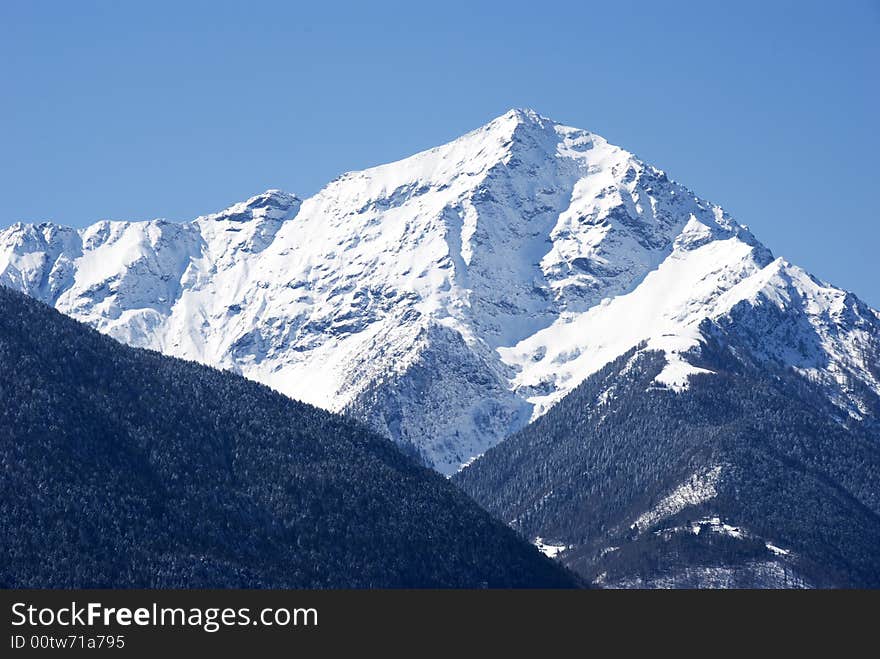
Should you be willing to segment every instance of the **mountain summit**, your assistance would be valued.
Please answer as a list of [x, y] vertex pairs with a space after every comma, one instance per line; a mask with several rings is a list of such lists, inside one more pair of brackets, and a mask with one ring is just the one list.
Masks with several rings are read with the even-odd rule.
[[415, 449], [439, 471], [449, 474], [549, 409], [586, 378], [635, 346], [663, 353], [666, 362], [650, 386], [675, 392], [688, 388], [690, 375], [711, 371], [699, 361], [706, 320], [739, 336], [751, 362], [789, 370], [820, 386], [842, 423], [861, 423], [880, 414], [880, 315], [853, 295], [822, 282], [774, 255], [721, 208], [701, 199], [660, 171], [589, 131], [561, 125], [530, 110], [512, 110], [458, 139], [394, 163], [342, 175], [307, 200], [273, 190], [193, 222], [101, 222], [79, 231], [48, 224], [12, 226], [0, 233], [0, 282], [27, 293], [121, 341], [231, 370], [300, 400], [362, 418], [381, 433]]

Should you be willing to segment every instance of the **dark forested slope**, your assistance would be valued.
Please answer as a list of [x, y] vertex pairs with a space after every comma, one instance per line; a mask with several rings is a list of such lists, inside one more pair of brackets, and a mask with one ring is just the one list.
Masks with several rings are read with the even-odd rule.
[[417, 465], [382, 438], [341, 417], [296, 402], [235, 375], [124, 346], [24, 296], [0, 286], [0, 545], [0, 587], [517, 587], [574, 585], [573, 577], [491, 517], [439, 475]]
[[626, 354], [587, 380], [544, 416], [485, 454], [453, 479], [485, 507], [529, 538], [564, 547], [560, 559], [596, 584], [613, 586], [880, 587], [880, 441], [875, 427], [844, 422], [819, 391], [801, 377], [749, 363], [723, 328], [707, 326], [701, 365], [715, 373], [692, 377], [689, 389], [679, 393], [660, 388], [653, 380], [666, 363], [662, 353]]

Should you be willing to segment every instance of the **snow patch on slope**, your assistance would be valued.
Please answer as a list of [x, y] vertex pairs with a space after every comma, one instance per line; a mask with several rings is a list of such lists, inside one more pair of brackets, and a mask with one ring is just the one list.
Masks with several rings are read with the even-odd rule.
[[555, 544], [546, 542], [540, 537], [536, 537], [532, 543], [543, 553], [550, 558], [556, 558], [557, 556], [569, 548], [564, 544]]
[[769, 258], [765, 251], [735, 236], [687, 248], [678, 247], [631, 292], [595, 306], [580, 315], [563, 314], [551, 325], [513, 346], [498, 349], [502, 360], [518, 370], [511, 384], [534, 405], [533, 419], [542, 414], [587, 377], [615, 358], [643, 341], [647, 341], [646, 350], [664, 350], [668, 363], [657, 382], [677, 389], [686, 388], [688, 375], [705, 371], [690, 365], [682, 355], [699, 346], [702, 338], [699, 326], [725, 291], [742, 280], [760, 271]]
[[633, 527], [641, 532], [649, 528], [658, 522], [675, 515], [688, 507], [700, 504], [717, 496], [717, 486], [720, 482], [722, 471], [722, 466], [718, 465], [704, 472], [693, 474], [690, 478], [675, 489], [650, 510], [642, 514], [635, 520]]

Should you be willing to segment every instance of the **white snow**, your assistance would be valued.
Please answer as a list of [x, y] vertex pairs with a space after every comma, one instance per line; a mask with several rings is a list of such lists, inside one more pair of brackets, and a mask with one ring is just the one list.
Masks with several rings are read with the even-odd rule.
[[703, 472], [693, 474], [688, 480], [682, 483], [650, 510], [639, 516], [632, 525], [641, 532], [659, 522], [680, 512], [688, 507], [700, 504], [717, 496], [717, 486], [720, 480], [722, 472], [722, 465], [717, 465]]
[[[498, 350], [504, 361], [519, 368], [513, 385], [526, 390], [540, 383], [553, 382], [550, 393], [541, 392], [528, 398], [535, 407], [534, 415], [538, 416], [564, 396], [569, 390], [613, 359], [643, 341], [647, 341], [647, 350], [663, 350], [670, 362], [656, 380], [678, 390], [687, 386], [687, 376], [708, 371], [688, 364], [682, 354], [700, 345], [699, 323], [710, 314], [725, 285], [761, 270], [761, 262], [755, 258], [753, 247], [736, 237], [709, 242], [694, 249], [674, 251], [631, 292], [594, 307], [572, 318], [564, 317], [512, 347]], [[567, 354], [578, 355], [568, 361], [561, 356]]]
[[543, 553], [550, 558], [555, 558], [562, 552], [569, 548], [563, 544], [557, 544], [547, 543], [540, 537], [536, 537], [532, 543]]
[[772, 553], [778, 556], [786, 556], [790, 554], [790, 550], [783, 549], [775, 545], [768, 541], [765, 544], [766, 548]]

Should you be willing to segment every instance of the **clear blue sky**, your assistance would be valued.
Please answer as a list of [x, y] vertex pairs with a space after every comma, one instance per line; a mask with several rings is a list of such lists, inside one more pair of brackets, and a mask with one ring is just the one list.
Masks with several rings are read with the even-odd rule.
[[880, 306], [880, 217], [876, 203], [880, 190], [880, 5], [877, 1], [811, 2], [437, 2], [422, 8], [411, 2], [125, 2], [2, 0], [0, 8], [0, 224], [48, 219], [78, 227], [97, 219], [192, 218], [274, 186], [308, 196], [341, 172], [390, 161], [456, 137], [514, 106], [531, 107], [561, 122], [593, 130], [666, 171], [700, 195], [725, 206], [775, 252]]

